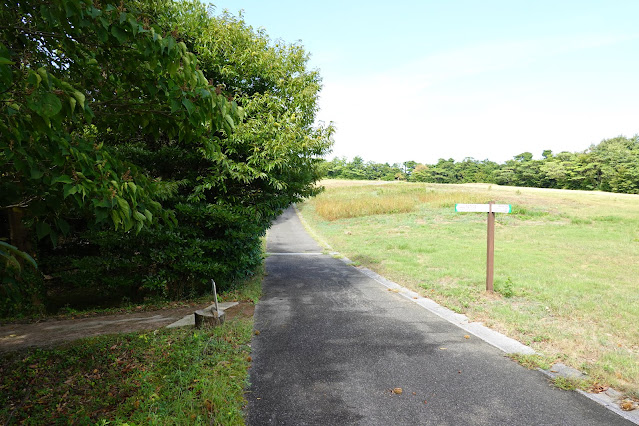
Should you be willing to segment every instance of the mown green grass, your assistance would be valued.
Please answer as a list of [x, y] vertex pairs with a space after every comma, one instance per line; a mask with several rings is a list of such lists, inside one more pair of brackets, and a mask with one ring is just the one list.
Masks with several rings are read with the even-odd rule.
[[[236, 317], [229, 320], [221, 327], [196, 330], [191, 327], [95, 337], [78, 341], [52, 350], [32, 350], [0, 355], [0, 424], [129, 424], [190, 425], [204, 424], [243, 425], [243, 409], [245, 405], [244, 390], [248, 384], [248, 374], [253, 319]], [[262, 272], [235, 288], [232, 293], [223, 295], [224, 300], [258, 300], [261, 289]]]
[[[327, 182], [327, 191], [300, 207], [309, 225], [336, 249], [353, 260], [405, 285], [413, 288], [456, 311], [464, 313], [530, 345], [548, 357], [554, 357], [583, 370], [598, 380], [639, 397], [639, 238], [639, 196], [575, 191], [547, 190], [479, 185], [390, 184], [349, 186], [346, 182]], [[486, 214], [477, 213], [454, 213], [454, 203], [483, 203], [490, 200], [513, 205], [513, 214], [497, 214], [495, 253], [495, 295], [485, 293]], [[366, 199], [392, 198], [395, 194], [400, 198], [413, 200], [413, 207], [409, 212], [395, 213], [391, 209], [371, 214], [363, 208], [351, 212], [353, 198], [363, 205]], [[333, 216], [323, 216], [321, 207], [325, 202], [332, 205]]]

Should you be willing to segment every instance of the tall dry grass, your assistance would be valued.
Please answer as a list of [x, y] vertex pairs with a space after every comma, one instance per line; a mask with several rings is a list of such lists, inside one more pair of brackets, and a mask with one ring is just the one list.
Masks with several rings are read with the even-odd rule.
[[489, 194], [479, 194], [468, 191], [433, 189], [426, 185], [397, 183], [375, 184], [349, 186], [342, 184], [327, 185], [327, 190], [312, 201], [316, 211], [323, 219], [331, 221], [341, 219], [376, 215], [414, 212], [421, 202], [437, 207], [452, 207], [457, 203], [487, 203], [491, 200]]
[[337, 199], [333, 197], [318, 198], [315, 202], [315, 210], [326, 220], [332, 221], [345, 218], [350, 218], [374, 215], [404, 213], [410, 212], [415, 210], [418, 200], [414, 197], [405, 195], [389, 195], [372, 198], [374, 199], [361, 198], [347, 199]]

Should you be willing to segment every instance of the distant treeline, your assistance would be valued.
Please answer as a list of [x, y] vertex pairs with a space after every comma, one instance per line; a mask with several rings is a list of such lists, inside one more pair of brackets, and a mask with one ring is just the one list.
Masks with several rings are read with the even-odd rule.
[[336, 158], [325, 163], [326, 174], [329, 178], [340, 179], [377, 180], [405, 180], [415, 182], [444, 183], [495, 183], [501, 185], [582, 190], [600, 190], [609, 192], [632, 193], [639, 193], [639, 134], [631, 138], [621, 136], [610, 139], [606, 139], [582, 152], [562, 152], [555, 154], [550, 150], [543, 151], [541, 159], [535, 160], [531, 152], [524, 152], [501, 164], [492, 161], [467, 158], [460, 162], [456, 162], [452, 159], [441, 159], [435, 164], [424, 164], [413, 161], [395, 164], [366, 162], [360, 157], [356, 157], [350, 162], [345, 158]]

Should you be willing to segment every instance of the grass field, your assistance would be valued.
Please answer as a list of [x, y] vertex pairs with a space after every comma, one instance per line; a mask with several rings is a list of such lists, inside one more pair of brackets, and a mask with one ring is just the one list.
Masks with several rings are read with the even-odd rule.
[[[639, 195], [507, 187], [480, 184], [448, 185], [399, 183], [375, 184], [368, 182], [323, 181], [325, 192], [301, 206], [302, 214], [313, 229], [334, 248], [354, 261], [441, 303], [457, 312], [461, 312], [531, 346], [549, 360], [560, 360], [586, 372], [600, 385], [611, 385], [639, 398]], [[495, 294], [485, 293], [486, 249], [486, 213], [454, 213], [454, 203], [486, 203], [491, 200], [513, 205], [513, 214], [497, 214], [495, 253]]]

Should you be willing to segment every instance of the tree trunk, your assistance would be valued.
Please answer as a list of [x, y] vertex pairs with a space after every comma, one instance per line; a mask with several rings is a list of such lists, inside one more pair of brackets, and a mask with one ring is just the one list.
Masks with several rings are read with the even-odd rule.
[[18, 207], [12, 207], [6, 210], [8, 219], [10, 243], [15, 246], [20, 250], [33, 255], [31, 240], [22, 220], [26, 209]]

